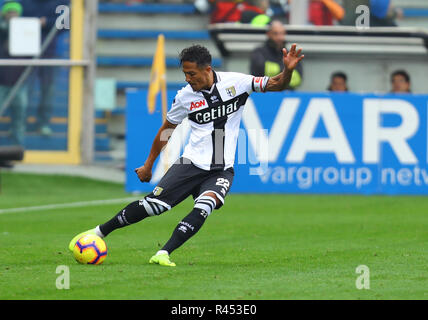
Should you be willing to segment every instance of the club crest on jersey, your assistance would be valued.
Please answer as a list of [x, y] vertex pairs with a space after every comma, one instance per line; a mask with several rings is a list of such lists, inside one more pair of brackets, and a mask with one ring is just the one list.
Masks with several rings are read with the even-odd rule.
[[191, 103], [190, 107], [190, 111], [194, 110], [206, 105], [206, 101], [204, 100], [199, 100], [201, 101], [193, 102]]
[[234, 86], [228, 88], [226, 88], [226, 92], [230, 97], [234, 97], [236, 95], [236, 91]]
[[154, 196], [158, 196], [162, 193], [163, 189], [163, 188], [156, 186], [153, 191]]

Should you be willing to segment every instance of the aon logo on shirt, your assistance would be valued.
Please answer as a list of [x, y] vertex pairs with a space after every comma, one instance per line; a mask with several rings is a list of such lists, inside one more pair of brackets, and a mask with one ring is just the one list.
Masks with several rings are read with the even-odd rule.
[[190, 111], [194, 110], [206, 105], [206, 101], [204, 100], [200, 100], [202, 101], [192, 102], [190, 106]]

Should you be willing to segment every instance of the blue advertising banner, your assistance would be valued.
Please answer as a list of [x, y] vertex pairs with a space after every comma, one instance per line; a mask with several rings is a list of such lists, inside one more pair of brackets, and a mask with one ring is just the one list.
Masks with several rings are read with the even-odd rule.
[[[428, 194], [428, 112], [428, 95], [378, 95], [282, 92], [278, 93], [252, 93], [244, 109], [236, 154], [235, 178], [230, 192], [257, 193], [347, 193], [370, 194]], [[141, 183], [133, 170], [143, 164], [149, 153], [153, 140], [161, 125], [161, 111], [149, 116], [146, 106], [147, 92], [135, 90], [127, 93], [127, 168], [126, 191], [151, 191], [167, 169], [180, 155], [187, 141], [190, 127], [187, 119], [175, 129], [166, 149], [154, 167], [152, 183]], [[170, 104], [177, 92], [169, 90], [168, 97]]]

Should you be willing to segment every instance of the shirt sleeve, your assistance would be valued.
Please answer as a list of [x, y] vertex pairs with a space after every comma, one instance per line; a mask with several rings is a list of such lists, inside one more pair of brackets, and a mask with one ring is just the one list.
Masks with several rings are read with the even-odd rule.
[[186, 109], [177, 97], [173, 100], [173, 102], [171, 108], [168, 112], [166, 118], [170, 123], [179, 125], [182, 122], [184, 118], [186, 118], [188, 114]]

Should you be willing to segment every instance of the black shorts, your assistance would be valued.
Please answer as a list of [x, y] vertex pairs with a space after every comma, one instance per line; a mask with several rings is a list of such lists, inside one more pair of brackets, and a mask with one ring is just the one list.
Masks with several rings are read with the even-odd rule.
[[149, 202], [155, 202], [163, 206], [169, 210], [184, 200], [191, 194], [196, 202], [203, 194], [210, 192], [214, 192], [221, 203], [214, 209], [218, 209], [224, 204], [224, 200], [229, 191], [233, 181], [234, 173], [234, 168], [207, 171], [197, 167], [189, 160], [184, 158], [180, 158], [172, 165], [151, 193], [144, 198]]

